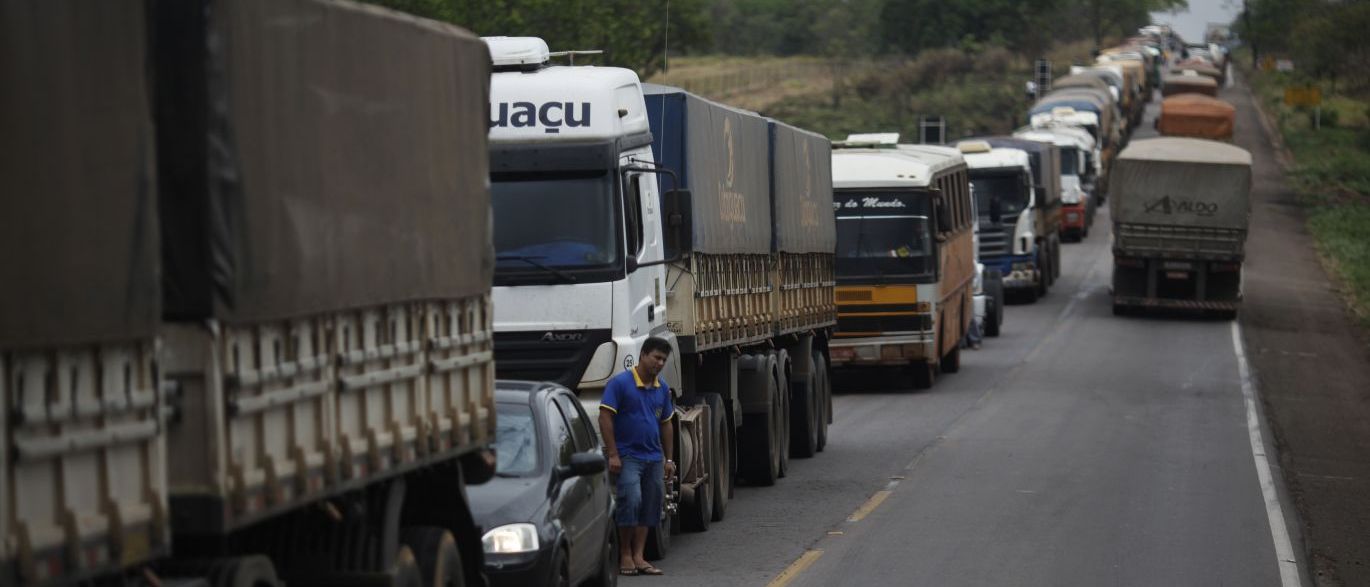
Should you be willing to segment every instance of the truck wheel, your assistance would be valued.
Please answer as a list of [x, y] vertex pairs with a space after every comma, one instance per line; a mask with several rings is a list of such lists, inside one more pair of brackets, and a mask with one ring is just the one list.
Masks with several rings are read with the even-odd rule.
[[922, 390], [931, 388], [935, 382], [936, 376], [936, 364], [924, 361], [910, 364], [909, 368], [911, 369], [914, 389]]
[[401, 544], [408, 547], [413, 553], [423, 579], [423, 584], [429, 587], [460, 587], [465, 584], [463, 563], [453, 535], [445, 529], [438, 527], [421, 526], [404, 528], [401, 532]]
[[412, 550], [405, 546], [401, 546], [393, 567], [391, 571], [392, 580], [389, 584], [394, 587], [423, 587], [425, 583], [421, 570]]
[[807, 375], [796, 376], [797, 381], [791, 381], [790, 413], [789, 411], [791, 429], [790, 440], [790, 456], [794, 458], [812, 458], [817, 451], [817, 407], [813, 372], [811, 368]]
[[657, 561], [665, 558], [670, 546], [672, 530], [672, 516], [663, 514], [662, 522], [657, 526], [649, 528], [644, 551], [644, 557], [650, 561]]
[[817, 419], [816, 442], [816, 450], [821, 451], [826, 447], [828, 427], [832, 419], [832, 403], [831, 384], [828, 375], [826, 361], [823, 353], [815, 351], [813, 355], [815, 379], [814, 379], [815, 389], [819, 391], [817, 405], [821, 408]]
[[[703, 445], [694, 459], [707, 459], [706, 470], [709, 476], [697, 484], [690, 500], [680, 504], [680, 519], [682, 531], [701, 532], [707, 531], [713, 514], [713, 487], [716, 477], [713, 470], [714, 465], [717, 461], [714, 419], [713, 411], [706, 409], [705, 421], [701, 423], [706, 427], [701, 436]], [[688, 406], [706, 405], [698, 395], [682, 399], [681, 405]], [[682, 459], [680, 463], [682, 467], [690, 467], [694, 465]]]
[[776, 418], [777, 450], [776, 454], [778, 477], [782, 478], [787, 475], [791, 448], [791, 399], [789, 378], [787, 374], [789, 370], [788, 354], [783, 350], [773, 354], [775, 360], [776, 396], [777, 402], [775, 414]]
[[731, 442], [732, 431], [729, 427], [722, 397], [715, 393], [701, 393], [701, 398], [709, 407], [713, 429], [713, 442], [712, 457], [709, 468], [711, 478], [712, 502], [711, 521], [722, 521], [725, 517], [732, 486], [732, 462], [733, 446]]
[[216, 559], [210, 563], [207, 574], [208, 583], [214, 587], [276, 587], [279, 583], [274, 567], [270, 559], [262, 555], [251, 555], [237, 558]]
[[1061, 251], [1061, 245], [1059, 239], [1051, 239], [1051, 260], [1052, 276], [1051, 283], [1054, 285], [1056, 281], [1062, 276]]
[[940, 363], [941, 369], [944, 373], [955, 373], [959, 372], [960, 366], [960, 359], [961, 349], [959, 343], [942, 358]]
[[774, 377], [767, 376], [763, 378], [768, 388], [768, 395], [771, 399], [763, 413], [744, 414], [744, 419], [739, 450], [744, 475], [750, 483], [763, 486], [774, 485], [779, 476], [779, 449], [777, 425], [779, 396]]
[[600, 566], [597, 572], [587, 585], [594, 587], [616, 587], [617, 583], [619, 558], [620, 554], [618, 532], [617, 528], [611, 521], [607, 526], [607, 535], [604, 541], [604, 551], [601, 557]]

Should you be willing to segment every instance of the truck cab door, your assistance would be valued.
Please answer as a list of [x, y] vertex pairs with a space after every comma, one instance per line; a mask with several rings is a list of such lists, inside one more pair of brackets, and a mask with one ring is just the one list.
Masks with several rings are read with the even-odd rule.
[[[652, 173], [628, 171], [624, 179], [625, 250], [630, 260], [625, 304], [615, 304], [629, 311], [627, 318], [632, 343], [626, 348], [620, 348], [620, 355], [635, 360], [641, 344], [648, 336], [671, 337], [666, 325], [665, 282], [666, 266], [659, 263], [665, 255], [657, 175]], [[663, 375], [670, 377], [671, 372], [669, 365]], [[667, 379], [673, 385], [679, 385], [678, 381]], [[630, 365], [631, 361], [624, 361], [624, 369]]]

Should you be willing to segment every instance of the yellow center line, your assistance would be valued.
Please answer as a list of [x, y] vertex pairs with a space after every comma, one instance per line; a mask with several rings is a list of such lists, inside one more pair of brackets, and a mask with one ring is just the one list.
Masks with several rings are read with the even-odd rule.
[[875, 510], [892, 493], [888, 490], [881, 490], [872, 495], [868, 500], [847, 519], [848, 522], [859, 522]]
[[768, 583], [768, 587], [784, 587], [794, 580], [797, 576], [812, 565], [824, 552], [818, 549], [806, 550], [801, 556], [792, 563], [779, 575]]

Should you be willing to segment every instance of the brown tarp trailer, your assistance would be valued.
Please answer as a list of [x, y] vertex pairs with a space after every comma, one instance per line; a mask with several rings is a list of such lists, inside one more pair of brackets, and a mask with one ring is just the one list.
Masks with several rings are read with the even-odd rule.
[[1222, 70], [1209, 62], [1204, 60], [1191, 58], [1177, 63], [1172, 68], [1172, 72], [1178, 74], [1187, 70], [1192, 71], [1200, 75], [1212, 78], [1216, 82], [1220, 85], [1225, 84], [1225, 77]]
[[1169, 97], [1173, 95], [1187, 93], [1196, 93], [1216, 97], [1218, 92], [1218, 83], [1212, 78], [1200, 75], [1171, 75], [1163, 76], [1162, 85], [1162, 97]]
[[1097, 76], [1077, 74], [1062, 77], [1052, 82], [1052, 89], [1056, 90], [1068, 88], [1088, 88], [1108, 92], [1110, 87], [1107, 82]]
[[1229, 103], [1206, 95], [1191, 93], [1172, 95], [1162, 102], [1160, 115], [1157, 120], [1156, 128], [1164, 136], [1187, 137], [1216, 140], [1232, 140], [1235, 118], [1235, 108]]

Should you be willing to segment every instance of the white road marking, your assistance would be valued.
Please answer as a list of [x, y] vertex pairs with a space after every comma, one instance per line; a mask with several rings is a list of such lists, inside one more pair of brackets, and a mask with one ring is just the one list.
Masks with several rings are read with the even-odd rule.
[[1268, 460], [1255, 401], [1254, 387], [1245, 354], [1239, 323], [1233, 320], [1231, 331], [1246, 411], [1249, 439], [1273, 541], [1283, 587], [1301, 587], [1301, 577], [1285, 522], [1283, 507], [1279, 500]]

